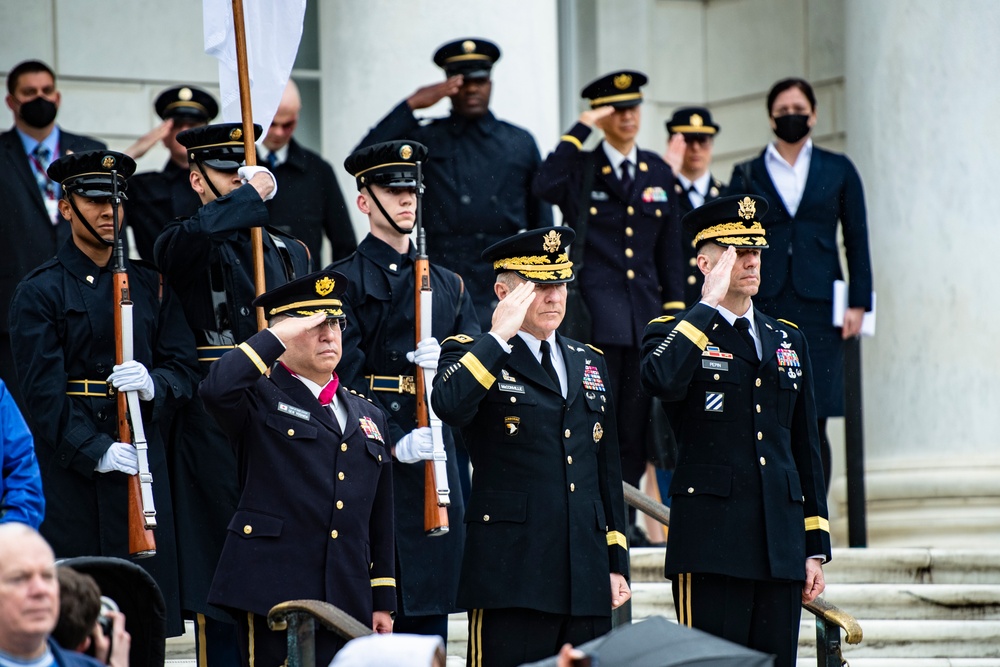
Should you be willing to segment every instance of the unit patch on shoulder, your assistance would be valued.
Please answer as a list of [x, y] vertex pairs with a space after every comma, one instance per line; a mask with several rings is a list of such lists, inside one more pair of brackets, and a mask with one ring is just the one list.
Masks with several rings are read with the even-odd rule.
[[453, 340], [461, 344], [467, 344], [473, 342], [474, 338], [470, 336], [463, 334], [458, 334], [444, 339], [441, 344]]

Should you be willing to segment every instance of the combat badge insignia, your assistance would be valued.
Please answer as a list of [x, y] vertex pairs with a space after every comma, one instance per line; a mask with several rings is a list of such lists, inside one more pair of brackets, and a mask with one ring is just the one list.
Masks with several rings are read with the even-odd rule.
[[561, 235], [553, 230], [552, 230], [543, 237], [543, 249], [548, 253], [554, 253], [558, 251], [561, 245]]
[[367, 416], [364, 416], [359, 419], [359, 423], [362, 430], [367, 438], [375, 440], [384, 444], [384, 440], [377, 426], [372, 419]]
[[592, 365], [586, 365], [582, 383], [585, 389], [602, 392], [605, 392], [605, 386], [597, 368]]
[[516, 378], [509, 373], [506, 368], [501, 369], [501, 377], [505, 380], [509, 382], [516, 382]]
[[738, 214], [742, 219], [750, 220], [754, 218], [756, 206], [754, 201], [749, 197], [745, 197], [738, 202], [739, 206]]
[[724, 393], [718, 392], [706, 392], [705, 401], [705, 412], [714, 412], [719, 413], [723, 412], [724, 404]]
[[513, 417], [506, 417], [504, 426], [507, 435], [511, 437], [516, 436], [519, 432], [519, 426], [520, 418], [515, 416]]
[[399, 153], [400, 157], [404, 160], [408, 160], [413, 154], [413, 150], [411, 146], [407, 144], [405, 144], [400, 148]]
[[229, 137], [231, 141], [238, 141], [242, 139], [243, 134], [241, 128], [235, 128], [230, 132]]
[[316, 293], [320, 296], [325, 296], [331, 293], [335, 286], [335, 281], [328, 277], [324, 277], [316, 281], [315, 286]]
[[594, 425], [593, 432], [593, 439], [595, 443], [599, 443], [603, 436], [603, 427], [599, 422]]
[[615, 76], [613, 80], [613, 84], [617, 89], [622, 90], [629, 88], [632, 82], [632, 76], [626, 73], [622, 73]]

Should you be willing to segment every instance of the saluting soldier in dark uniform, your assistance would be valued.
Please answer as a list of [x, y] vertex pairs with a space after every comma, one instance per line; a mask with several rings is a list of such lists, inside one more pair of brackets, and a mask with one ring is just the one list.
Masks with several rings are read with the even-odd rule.
[[177, 141], [177, 135], [184, 130], [207, 125], [218, 113], [218, 103], [209, 93], [194, 86], [185, 85], [169, 88], [158, 96], [154, 105], [157, 115], [165, 122], [139, 140], [125, 152], [136, 158], [142, 157], [159, 136], [171, 156], [162, 171], [138, 173], [130, 181], [132, 195], [128, 204], [129, 224], [140, 257], [152, 261], [155, 240], [166, 224], [172, 219], [193, 216], [201, 205], [199, 197], [190, 186], [187, 149]]
[[457, 604], [469, 610], [468, 665], [514, 666], [556, 654], [564, 643], [580, 644], [611, 629], [611, 610], [630, 598], [624, 508], [618, 447], [618, 431], [607, 368], [601, 351], [555, 333], [565, 313], [566, 283], [575, 277], [566, 247], [575, 239], [572, 229], [552, 226], [515, 236], [485, 250], [482, 257], [495, 269], [498, 303], [490, 333], [476, 337], [458, 336], [444, 340], [431, 401], [444, 422], [462, 429], [474, 467], [472, 494], [467, 509], [467, 534]]
[[[233, 516], [210, 594], [210, 602], [235, 614], [243, 665], [281, 665], [287, 654], [286, 634], [268, 630], [266, 617], [272, 605], [291, 599], [315, 599], [330, 602], [379, 633], [391, 632], [396, 601], [394, 576], [391, 441], [385, 416], [377, 407], [340, 384], [335, 370], [341, 357], [341, 334], [347, 324], [341, 301], [349, 281], [340, 273], [322, 270], [272, 289], [252, 302], [265, 310], [271, 328], [257, 333], [213, 364], [199, 390], [205, 406], [228, 436], [237, 453], [242, 493], [237, 513]], [[344, 639], [317, 627], [316, 665], [327, 665]]]
[[167, 634], [173, 636], [182, 634], [171, 485], [161, 427], [193, 395], [198, 374], [192, 334], [176, 296], [150, 264], [126, 260], [133, 314], [134, 361], [115, 366], [114, 310], [117, 306], [111, 263], [116, 231], [113, 222], [111, 170], [116, 170], [120, 191], [135, 168], [134, 160], [120, 153], [103, 150], [71, 154], [54, 161], [47, 170], [51, 179], [63, 186], [58, 212], [70, 222], [71, 234], [55, 256], [28, 274], [19, 284], [12, 299], [10, 318], [14, 357], [39, 460], [46, 500], [46, 515], [41, 530], [58, 557], [107, 556], [129, 558], [127, 477], [138, 472], [138, 458], [134, 445], [119, 442], [116, 391], [137, 390], [142, 406], [157, 523], [155, 556], [137, 562], [155, 578], [167, 604]]
[[[623, 480], [636, 486], [646, 467], [651, 400], [642, 390], [638, 376], [639, 348], [645, 324], [655, 316], [683, 308], [683, 271], [679, 219], [673, 172], [658, 154], [637, 148], [635, 140], [640, 127], [642, 91], [648, 77], [636, 71], [618, 71], [597, 79], [585, 87], [580, 94], [591, 103], [543, 164], [534, 183], [534, 192], [560, 207], [565, 224], [586, 229], [582, 244], [584, 269], [580, 274], [582, 297], [595, 318], [590, 340], [604, 350], [620, 422], [630, 426], [620, 432]], [[604, 139], [594, 151], [581, 150], [594, 127], [604, 131]]]
[[[190, 129], [178, 135], [178, 141], [187, 148], [190, 165], [190, 184], [204, 205], [190, 218], [170, 221], [155, 244], [156, 263], [175, 285], [188, 321], [194, 331], [202, 373], [227, 350], [244, 341], [257, 331], [255, 312], [250, 302], [255, 298], [250, 228], [262, 227], [265, 282], [271, 289], [310, 271], [309, 251], [299, 241], [267, 227], [270, 219], [264, 202], [272, 196], [278, 184], [265, 167], [242, 167], [245, 156], [241, 124], [221, 124]], [[227, 616], [208, 606], [207, 596], [229, 522], [235, 510], [238, 496], [236, 459], [226, 438], [198, 399], [193, 401], [182, 411], [182, 423], [172, 453], [184, 608], [195, 613], [199, 659], [205, 656], [210, 664], [234, 664], [237, 660], [235, 634]], [[255, 135], [259, 137], [261, 126], [255, 126]]]
[[[493, 274], [476, 259], [483, 248], [520, 231], [553, 224], [551, 207], [531, 193], [531, 184], [542, 158], [530, 132], [495, 117], [489, 109], [492, 88], [491, 69], [501, 54], [498, 45], [483, 39], [469, 38], [446, 43], [435, 52], [434, 63], [443, 69], [448, 79], [419, 89], [389, 112], [360, 143], [358, 147], [405, 138], [420, 142], [429, 148], [429, 159], [423, 170], [428, 193], [422, 205], [430, 259], [445, 264], [464, 277], [483, 328], [489, 327], [496, 302], [493, 292]], [[421, 122], [413, 112], [433, 105], [446, 96], [452, 100], [451, 116]]]
[[350, 279], [344, 307], [351, 325], [344, 333], [345, 360], [340, 367], [341, 381], [364, 392], [387, 414], [398, 464], [393, 471], [399, 594], [394, 632], [437, 634], [447, 639], [447, 614], [457, 611], [455, 603], [464, 534], [464, 509], [452, 430], [444, 428], [451, 504], [448, 510], [450, 529], [445, 535], [426, 536], [423, 511], [425, 472], [423, 461], [432, 458], [431, 428], [417, 428], [414, 374], [422, 367], [436, 369], [440, 352], [438, 341], [459, 334], [473, 336], [480, 333], [479, 321], [461, 278], [447, 269], [430, 264], [433, 310], [422, 317], [432, 317], [432, 337], [421, 340], [415, 351], [415, 268], [416, 250], [409, 236], [414, 229], [417, 204], [416, 161], [425, 163], [428, 149], [416, 142], [404, 140], [363, 147], [347, 158], [344, 168], [356, 177], [359, 191], [357, 206], [370, 220], [370, 231], [352, 256], [332, 265]]
[[816, 425], [812, 370], [805, 338], [793, 323], [766, 316], [752, 304], [760, 282], [760, 251], [768, 245], [760, 221], [767, 209], [766, 199], [738, 194], [713, 201], [687, 215], [683, 221], [697, 244], [699, 266], [705, 275], [702, 301], [681, 313], [652, 320], [643, 343], [642, 376], [644, 387], [666, 403], [679, 445], [679, 457], [670, 488], [672, 510], [666, 555], [666, 576], [672, 580], [678, 622], [776, 656], [778, 666], [791, 667], [795, 662], [802, 602], [814, 599], [824, 588], [822, 563], [831, 557], [825, 488]]
[[[680, 164], [672, 166], [676, 177], [675, 190], [681, 216], [702, 205], [719, 198], [725, 187], [710, 171], [715, 136], [721, 128], [713, 121], [710, 111], [703, 107], [684, 107], [675, 110], [671, 118], [665, 123], [669, 138], [668, 157], [678, 135], [683, 141], [683, 152], [680, 156]], [[685, 294], [685, 305], [690, 306], [700, 301], [703, 275], [697, 265], [696, 254], [691, 238], [682, 230], [682, 248], [686, 263]]]

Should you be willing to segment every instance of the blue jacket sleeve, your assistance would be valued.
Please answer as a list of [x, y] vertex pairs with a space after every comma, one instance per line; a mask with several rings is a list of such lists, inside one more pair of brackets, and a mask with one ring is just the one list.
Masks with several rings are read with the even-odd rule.
[[38, 463], [35, 455], [33, 439], [25, 421], [4, 383], [0, 379], [0, 461], [2, 465], [2, 475], [0, 479], [0, 523], [11, 522], [25, 523], [37, 529], [44, 518], [45, 503]]

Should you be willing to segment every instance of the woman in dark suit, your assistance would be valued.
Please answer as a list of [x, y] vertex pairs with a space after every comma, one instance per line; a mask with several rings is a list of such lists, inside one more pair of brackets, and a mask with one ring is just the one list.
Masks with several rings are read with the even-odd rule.
[[[810, 134], [817, 121], [816, 99], [811, 85], [803, 79], [789, 78], [774, 84], [766, 100], [771, 125], [777, 138], [758, 157], [735, 166], [727, 194], [751, 193], [766, 197], [770, 205], [763, 222], [768, 234], [769, 249], [763, 251], [760, 289], [754, 304], [767, 314], [794, 322], [807, 336], [814, 373], [818, 423], [827, 484], [829, 488], [831, 456], [826, 430], [827, 417], [843, 416], [843, 340], [859, 335], [864, 312], [871, 309], [872, 276], [863, 188], [857, 170], [846, 156], [814, 147]], [[849, 279], [847, 310], [842, 328], [832, 326], [833, 281], [844, 279], [837, 243], [838, 222], [843, 233]]]

